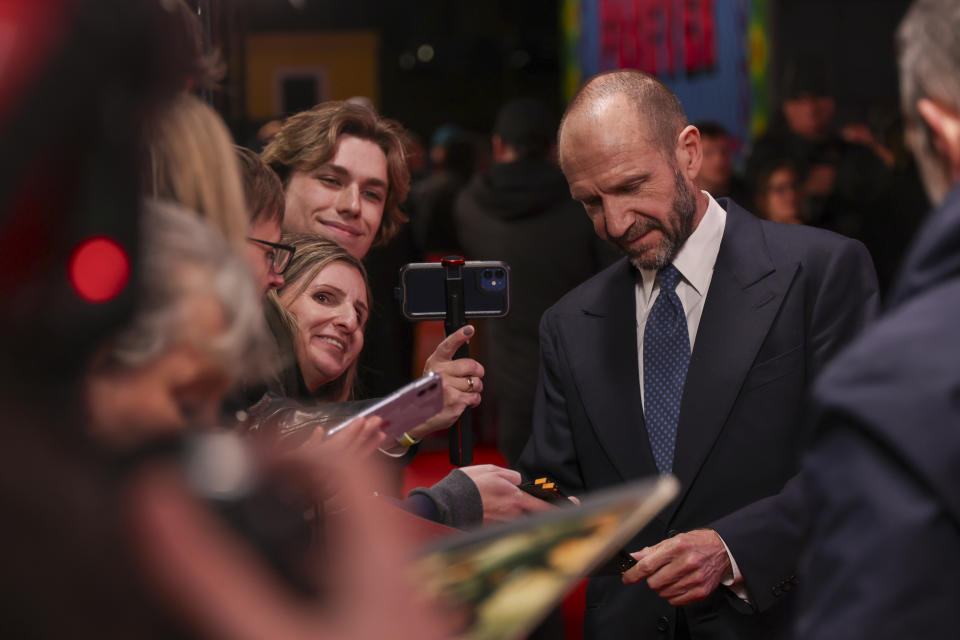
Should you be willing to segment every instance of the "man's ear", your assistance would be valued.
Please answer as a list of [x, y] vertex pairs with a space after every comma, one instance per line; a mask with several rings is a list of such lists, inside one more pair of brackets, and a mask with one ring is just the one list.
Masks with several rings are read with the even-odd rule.
[[951, 181], [954, 182], [960, 179], [960, 114], [946, 106], [927, 98], [917, 100], [917, 108], [920, 115], [929, 127], [932, 133], [932, 143], [935, 149], [949, 164]]
[[692, 125], [687, 125], [679, 134], [677, 140], [676, 154], [677, 166], [693, 183], [699, 174], [703, 157], [701, 136], [699, 130]]

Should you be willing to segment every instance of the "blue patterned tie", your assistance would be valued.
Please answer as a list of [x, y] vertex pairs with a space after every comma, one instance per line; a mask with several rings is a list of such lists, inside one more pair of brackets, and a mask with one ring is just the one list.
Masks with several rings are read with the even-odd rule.
[[644, 330], [643, 347], [644, 416], [652, 450], [658, 470], [663, 474], [672, 471], [681, 401], [690, 358], [690, 346], [688, 329], [684, 310], [675, 289], [682, 276], [672, 264], [661, 269], [657, 276], [660, 284], [659, 294], [648, 316]]

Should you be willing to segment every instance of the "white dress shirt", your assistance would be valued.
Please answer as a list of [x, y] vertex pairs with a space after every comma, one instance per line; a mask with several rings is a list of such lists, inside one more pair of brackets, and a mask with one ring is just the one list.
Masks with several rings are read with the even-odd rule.
[[[694, 345], [704, 304], [712, 277], [714, 266], [721, 242], [726, 220], [726, 212], [712, 197], [704, 191], [709, 201], [707, 209], [702, 219], [675, 257], [673, 264], [683, 277], [675, 288], [686, 316], [690, 342], [691, 354]], [[643, 391], [643, 338], [646, 320], [659, 293], [659, 285], [656, 281], [657, 270], [640, 269], [636, 285], [637, 342], [638, 346], [639, 380], [642, 401], [645, 402]]]
[[[704, 306], [710, 285], [726, 222], [726, 212], [708, 192], [702, 191], [708, 197], [708, 206], [701, 221], [678, 252], [672, 263], [682, 277], [675, 288], [685, 313], [689, 333], [690, 347], [692, 353]], [[639, 383], [642, 400], [645, 404], [643, 378], [643, 339], [646, 321], [659, 292], [659, 285], [656, 280], [657, 270], [640, 269], [635, 289], [636, 306]], [[737, 564], [722, 538], [732, 569], [732, 576], [721, 582], [743, 600], [748, 600], [742, 576]]]

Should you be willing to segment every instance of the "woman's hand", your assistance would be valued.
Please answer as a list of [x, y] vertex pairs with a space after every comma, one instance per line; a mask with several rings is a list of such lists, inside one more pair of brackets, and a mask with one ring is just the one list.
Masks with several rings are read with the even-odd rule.
[[344, 468], [364, 460], [383, 443], [385, 436], [381, 430], [382, 420], [376, 416], [354, 418], [345, 428], [328, 438], [322, 428], [317, 428], [311, 437], [298, 448], [275, 454], [282, 465], [286, 465], [288, 469], [298, 468], [302, 474], [310, 477], [309, 484], [320, 491], [315, 497], [320, 500], [328, 499], [341, 489], [339, 480]]
[[434, 372], [441, 376], [444, 390], [444, 406], [440, 413], [409, 432], [410, 436], [418, 440], [435, 431], [447, 428], [455, 422], [467, 407], [475, 407], [480, 404], [483, 385], [484, 367], [472, 358], [453, 359], [458, 349], [474, 335], [476, 329], [469, 324], [444, 339], [426, 361], [423, 374]]

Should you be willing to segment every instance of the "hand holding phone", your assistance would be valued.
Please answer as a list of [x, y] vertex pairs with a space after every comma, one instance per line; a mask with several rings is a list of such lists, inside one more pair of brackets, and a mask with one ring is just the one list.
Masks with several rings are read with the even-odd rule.
[[387, 437], [399, 442], [405, 433], [439, 413], [443, 407], [443, 387], [441, 377], [431, 372], [403, 387], [393, 393], [326, 431], [328, 438], [343, 429], [356, 418], [367, 416], [379, 416], [382, 420], [381, 430]]

